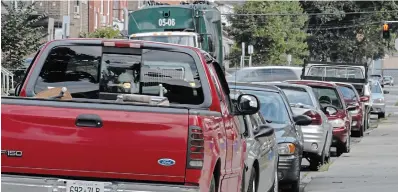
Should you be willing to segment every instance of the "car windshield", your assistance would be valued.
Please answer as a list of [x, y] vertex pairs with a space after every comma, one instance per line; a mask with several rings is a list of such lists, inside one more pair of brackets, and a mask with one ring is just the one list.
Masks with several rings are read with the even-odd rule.
[[279, 93], [266, 91], [259, 91], [245, 90], [246, 93], [251, 94], [257, 96], [260, 102], [260, 111], [263, 116], [265, 120], [272, 121], [272, 123], [279, 124], [287, 124], [290, 122], [288, 112], [286, 107], [287, 107], [284, 102], [281, 95]]
[[250, 76], [254, 76], [254, 77], [258, 76], [255, 70], [253, 69], [247, 68], [243, 68], [245, 69], [241, 69], [236, 71], [230, 74], [229, 79], [234, 80], [232, 81], [244, 82], [246, 78]]
[[381, 88], [381, 86], [377, 83], [373, 83], [371, 86], [371, 92], [374, 93], [382, 93]]
[[308, 76], [325, 77], [345, 78], [363, 79], [364, 78], [364, 74], [362, 73], [362, 69], [358, 67], [340, 67], [322, 66], [312, 66], [307, 74]]
[[140, 40], [151, 41], [167, 43], [177, 44], [195, 47], [198, 45], [196, 45], [195, 36], [183, 35], [173, 35], [171, 36], [144, 36], [134, 37], [130, 37], [130, 39], [135, 40]]
[[285, 87], [279, 86], [284, 92], [288, 99], [289, 103], [294, 104], [302, 104], [310, 106], [314, 106], [314, 105], [309, 94], [308, 93], [305, 89], [301, 88]]
[[178, 52], [171, 52], [163, 50], [138, 49], [134, 49], [127, 52], [126, 48], [107, 48], [99, 46], [76, 46], [61, 46], [53, 48], [48, 55], [36, 84], [35, 89], [35, 93], [54, 87], [66, 86], [71, 93], [73, 98], [95, 99], [116, 100], [118, 94], [136, 94], [154, 96], [160, 96], [160, 84], [162, 84], [164, 95], [168, 99], [171, 104], [199, 104], [203, 103], [204, 99], [201, 83], [195, 61], [190, 55]]
[[343, 107], [338, 93], [336, 89], [335, 88], [327, 87], [321, 87], [316, 86], [312, 87], [318, 101], [322, 104], [330, 104], [334, 106], [339, 109], [343, 109]]
[[352, 89], [345, 86], [338, 86], [338, 88], [341, 92], [343, 95], [344, 99], [349, 100], [356, 100], [357, 98], [356, 94], [355, 93], [353, 89], [352, 91]]

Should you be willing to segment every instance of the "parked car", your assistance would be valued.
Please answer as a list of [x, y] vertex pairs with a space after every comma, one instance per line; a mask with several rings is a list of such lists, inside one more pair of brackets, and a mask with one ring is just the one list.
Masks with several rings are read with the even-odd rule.
[[[364, 106], [364, 111], [365, 119], [370, 119], [370, 113], [372, 105], [372, 100], [371, 96], [370, 85], [368, 81], [368, 72], [369, 68], [367, 64], [359, 63], [341, 63], [327, 62], [309, 61], [304, 64], [304, 69], [305, 73], [301, 76], [303, 80], [310, 80], [331, 82], [335, 82], [348, 83], [353, 85], [359, 94], [361, 98], [361, 102]], [[369, 125], [368, 121], [365, 121], [365, 129], [369, 129]]]
[[[15, 93], [20, 97], [2, 97], [1, 109], [2, 171], [2, 187], [10, 191], [31, 191], [32, 187], [37, 191], [55, 191], [65, 187], [88, 191], [171, 191], [240, 192], [245, 156], [246, 140], [241, 136], [238, 116], [256, 114], [260, 109], [255, 96], [242, 94], [238, 99], [236, 109], [229, 98], [230, 91], [221, 67], [210, 55], [196, 48], [154, 42], [108, 39], [66, 39], [48, 42], [36, 55], [34, 63], [28, 70], [28, 74]], [[157, 93], [145, 93], [146, 87], [158, 87]], [[138, 92], [131, 86], [138, 83], [140, 88]]]
[[394, 86], [394, 78], [391, 76], [385, 76], [383, 77], [384, 85], [387, 85]]
[[[350, 113], [352, 117], [352, 126], [351, 124], [352, 130], [351, 128], [352, 135], [357, 135], [355, 136], [362, 137], [364, 134], [365, 128], [365, 124], [370, 124], [370, 115], [366, 115], [365, 113], [364, 106], [359, 95], [357, 91], [353, 85], [348, 83], [335, 83], [338, 85], [338, 89], [340, 90], [343, 95], [345, 101], [348, 106], [352, 106], [356, 108], [356, 110], [350, 111]], [[367, 119], [364, 118], [367, 117]]]
[[242, 91], [247, 94], [255, 95], [259, 99], [260, 105], [260, 111], [267, 123], [266, 125], [274, 128], [276, 135], [279, 150], [278, 175], [280, 188], [289, 187], [292, 191], [297, 192], [299, 191], [300, 181], [300, 173], [304, 141], [301, 126], [308, 126], [312, 121], [310, 117], [303, 115], [294, 115], [283, 91], [275, 86], [243, 83], [231, 83], [230, 88]]
[[384, 118], [385, 116], [385, 105], [386, 107], [384, 95], [389, 93], [389, 91], [383, 89], [380, 84], [379, 81], [372, 81], [371, 88], [372, 95], [373, 101], [373, 108], [372, 113], [374, 114], [378, 114], [379, 119], [380, 118]]
[[333, 138], [332, 147], [336, 147], [338, 156], [344, 153], [349, 153], [351, 146], [351, 120], [352, 122], [351, 114], [348, 112], [357, 109], [351, 106], [347, 106], [344, 101], [342, 93], [339, 91], [338, 87], [335, 83], [329, 82], [306, 80], [301, 80], [299, 81], [288, 81], [289, 83], [306, 85], [312, 87], [315, 94], [318, 99], [320, 105], [327, 116], [333, 128]]
[[[269, 192], [278, 192], [278, 145], [276, 141], [275, 131], [272, 127], [268, 125], [262, 115], [259, 112], [251, 115], [243, 115], [238, 117], [240, 124], [241, 132], [246, 141], [247, 148], [246, 149], [245, 167], [243, 176], [244, 180], [242, 183], [242, 188], [244, 192], [256, 192], [264, 189]], [[235, 105], [239, 96], [245, 92], [235, 90], [231, 90], [231, 99]]]
[[382, 88], [383, 86], [384, 88], [384, 79], [382, 75], [380, 74], [374, 74], [370, 75], [370, 78], [374, 80], [379, 81], [379, 82]]
[[302, 69], [302, 67], [279, 66], [263, 66], [259, 67], [248, 67], [240, 69], [230, 75], [233, 75], [229, 77], [228, 76], [227, 81], [231, 82], [235, 81], [240, 82], [267, 82], [274, 81], [295, 80], [299, 80]]
[[305, 126], [301, 126], [304, 138], [304, 146], [303, 157], [307, 159], [310, 163], [310, 170], [318, 170], [320, 166], [324, 164], [329, 161], [331, 156], [330, 152], [332, 141], [333, 129], [322, 109], [311, 87], [304, 85], [284, 83], [267, 83], [276, 86], [283, 90], [288, 100], [293, 111], [294, 115], [305, 115], [309, 116], [312, 120], [312, 124]]

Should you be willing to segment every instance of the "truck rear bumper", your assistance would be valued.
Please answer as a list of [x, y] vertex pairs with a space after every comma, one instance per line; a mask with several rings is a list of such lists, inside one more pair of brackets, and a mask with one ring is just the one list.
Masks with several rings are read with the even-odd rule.
[[[57, 178], [47, 177], [22, 176], [18, 176], [5, 174], [1, 174], [1, 189], [8, 192], [66, 192], [66, 180]], [[200, 192], [199, 187], [167, 184], [138, 183], [130, 182], [105, 182], [105, 191], [108, 192], [158, 192]]]

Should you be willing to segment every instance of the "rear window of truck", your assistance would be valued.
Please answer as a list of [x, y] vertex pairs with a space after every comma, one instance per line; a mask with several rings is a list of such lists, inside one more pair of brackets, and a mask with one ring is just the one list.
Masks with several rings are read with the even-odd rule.
[[46, 59], [35, 85], [35, 93], [55, 87], [67, 87], [73, 98], [116, 100], [118, 94], [137, 94], [155, 96], [159, 96], [160, 92], [160, 83], [164, 88], [164, 96], [167, 97], [171, 104], [202, 104], [204, 100], [202, 87], [195, 61], [191, 56], [185, 53], [162, 50], [118, 48], [110, 48], [99, 46], [78, 45], [56, 46], [51, 50]]

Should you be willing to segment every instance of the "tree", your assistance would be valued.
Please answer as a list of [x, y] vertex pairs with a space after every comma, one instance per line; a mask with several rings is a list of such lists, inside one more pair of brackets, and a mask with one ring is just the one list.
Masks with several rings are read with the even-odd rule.
[[[358, 62], [364, 62], [364, 58], [372, 58], [377, 59], [382, 57], [392, 48], [393, 42], [387, 42], [381, 38], [381, 28], [383, 20], [398, 20], [398, 3], [393, 1], [332, 1], [328, 2], [322, 1], [306, 1], [301, 3], [307, 13], [324, 13], [312, 16], [308, 23], [308, 32], [312, 35], [308, 38], [308, 42], [311, 58], [318, 60], [325, 60], [329, 59], [333, 61]], [[354, 13], [352, 12], [367, 12], [365, 13]], [[395, 29], [398, 29], [397, 25]]]
[[[38, 23], [46, 18], [46, 13], [38, 16], [34, 16], [34, 4], [27, 5], [25, 1], [9, 2], [9, 4], [1, 1], [2, 5], [8, 13], [7, 15], [3, 15], [1, 26], [2, 32], [1, 39], [2, 61], [2, 66], [6, 68], [14, 69], [22, 66], [24, 62], [24, 57], [32, 53], [38, 49], [42, 44], [42, 39], [48, 35], [44, 30], [44, 26], [38, 26]], [[17, 3], [17, 7], [15, 7], [15, 3]]]
[[108, 39], [121, 38], [122, 36], [119, 30], [112, 27], [102, 27], [104, 28], [99, 28], [94, 31], [95, 32], [84, 34], [86, 33], [82, 33], [80, 36], [82, 37], [91, 38], [106, 38]]
[[[255, 14], [280, 13], [296, 13], [302, 15], [294, 17], [287, 16], [243, 15], [237, 15], [229, 18], [232, 24], [228, 30], [234, 38], [237, 44], [239, 45], [243, 42], [254, 46], [253, 63], [254, 65], [287, 64], [287, 54], [291, 54], [293, 59], [292, 64], [301, 64], [308, 54], [306, 41], [307, 35], [303, 29], [308, 19], [308, 17], [304, 14], [299, 2], [271, 1], [264, 1], [260, 2], [256, 1], [247, 1], [242, 5], [236, 5], [233, 11], [237, 14], [257, 13]], [[236, 51], [231, 54], [231, 59], [235, 61], [240, 60], [233, 57], [240, 56], [239, 49], [233, 49]]]

